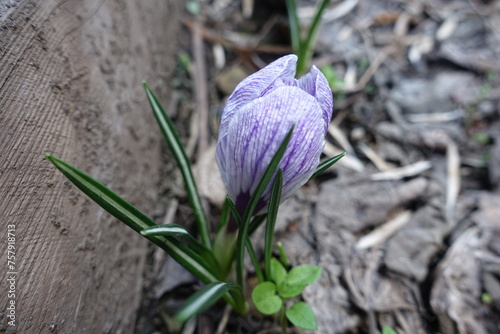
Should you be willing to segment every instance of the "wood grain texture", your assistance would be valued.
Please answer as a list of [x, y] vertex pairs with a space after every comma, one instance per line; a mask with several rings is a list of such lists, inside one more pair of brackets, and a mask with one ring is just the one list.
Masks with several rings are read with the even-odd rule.
[[[61, 0], [28, 1], [5, 1], [0, 7], [0, 217], [2, 233], [0, 239], [0, 290], [0, 331], [24, 333], [132, 333], [141, 294], [142, 276], [147, 243], [133, 232], [90, 201], [43, 157], [48, 152], [77, 166], [113, 189], [146, 213], [151, 215], [157, 195], [161, 135], [151, 114], [141, 86], [141, 80], [146, 80], [165, 101], [168, 74], [171, 69], [181, 1], [171, 0], [138, 1], [130, 0]], [[8, 327], [5, 312], [9, 302], [6, 291], [7, 253], [7, 225], [15, 225], [16, 243], [16, 328]]]

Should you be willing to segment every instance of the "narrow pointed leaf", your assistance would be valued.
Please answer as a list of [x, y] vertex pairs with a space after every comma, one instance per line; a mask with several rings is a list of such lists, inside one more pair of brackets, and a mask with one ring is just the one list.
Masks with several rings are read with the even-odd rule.
[[[251, 242], [249, 235], [248, 234], [246, 239], [245, 244], [250, 256], [253, 265], [259, 282], [264, 282], [264, 276], [262, 272], [258, 258]], [[232, 200], [228, 197], [226, 201], [229, 210], [232, 214], [237, 223], [238, 227], [242, 225], [242, 220]]]
[[344, 152], [324, 161], [319, 164], [316, 170], [313, 174], [309, 180], [313, 179], [318, 176], [324, 172], [343, 157], [347, 154]]
[[279, 254], [280, 260], [284, 267], [288, 268], [289, 267], [289, 263], [287, 254], [283, 244], [280, 242], [278, 242], [277, 245], [278, 250]]
[[260, 226], [267, 218], [267, 213], [255, 217], [253, 218], [249, 228], [248, 234], [251, 236]]
[[243, 223], [247, 220], [249, 221], [257, 206], [259, 201], [270, 182], [286, 150], [287, 146], [290, 141], [295, 125], [293, 125], [285, 137], [263, 175], [258, 185], [252, 195], [244, 212], [243, 219]]
[[[137, 232], [139, 233], [146, 228], [157, 225], [156, 223], [114, 192], [98, 181], [67, 163], [47, 153], [46, 157], [74, 184], [105, 210]], [[212, 270], [209, 264], [199, 255], [178, 241], [171, 237], [155, 236], [146, 236], [146, 238], [163, 249], [178, 262], [194, 275], [206, 283], [210, 283], [218, 280], [216, 275]]]
[[304, 48], [308, 51], [311, 47], [312, 42], [314, 38], [319, 27], [320, 22], [321, 24], [322, 15], [327, 6], [330, 2], [330, 0], [322, 0], [319, 6], [315, 16], [311, 25], [309, 29], [308, 34], [302, 46]]
[[282, 173], [282, 169], [279, 168], [274, 182], [270, 197], [268, 208], [268, 216], [266, 225], [265, 238], [264, 258], [265, 266], [265, 271], [268, 281], [271, 277], [271, 258], [273, 246], [273, 241], [275, 225], [279, 207], [280, 203], [283, 181]]
[[298, 54], [301, 46], [301, 32], [300, 25], [298, 17], [297, 10], [296, 0], [286, 0], [286, 5], [288, 13], [288, 19], [290, 27], [290, 36], [292, 44], [292, 48], [294, 53]]
[[188, 238], [193, 236], [183, 227], [177, 224], [165, 224], [163, 225], [152, 226], [145, 229], [140, 232], [143, 236], [153, 235], [170, 236], [176, 236]]
[[243, 287], [243, 272], [245, 248], [244, 243], [248, 237], [248, 231], [251, 219], [254, 212], [260, 199], [272, 178], [280, 161], [284, 154], [287, 146], [291, 138], [295, 125], [293, 125], [285, 137], [274, 156], [255, 190], [250, 199], [248, 205], [245, 209], [242, 222], [240, 227], [236, 249], [237, 254], [236, 257], [236, 262], [237, 282]]
[[331, 0], [322, 0], [319, 6], [315, 16], [311, 25], [309, 28], [308, 33], [306, 37], [303, 41], [300, 46], [300, 50], [298, 55], [297, 70], [297, 75], [299, 76], [305, 73], [308, 64], [313, 51], [312, 48], [313, 41], [320, 24], [323, 13], [330, 1]]
[[149, 101], [155, 117], [165, 138], [168, 145], [178, 164], [182, 174], [189, 202], [194, 214], [198, 230], [202, 240], [203, 245], [209, 249], [211, 249], [207, 219], [204, 212], [196, 185], [191, 169], [189, 160], [186, 154], [179, 136], [173, 123], [164, 110], [162, 106], [147, 84], [143, 83]]
[[230, 218], [231, 212], [232, 211], [230, 207], [231, 205], [235, 208], [234, 204], [229, 197], [230, 196], [227, 196], [222, 208], [221, 213], [221, 215], [217, 229], [217, 233], [223, 229], [227, 224], [228, 223]]
[[205, 286], [198, 291], [194, 294], [190, 296], [182, 307], [179, 311], [175, 316], [175, 319], [180, 322], [183, 322], [194, 316], [198, 315], [207, 309], [215, 303], [225, 294], [231, 289], [237, 288], [236, 284], [221, 282], [215, 282]]
[[297, 327], [306, 330], [317, 330], [317, 322], [314, 313], [311, 309], [306, 303], [302, 302], [296, 302], [291, 308], [286, 311], [286, 315], [289, 321]]
[[227, 281], [224, 279], [230, 277], [233, 268], [234, 258], [237, 236], [235, 233], [228, 232], [226, 228], [223, 228], [217, 233], [213, 243], [213, 247], [211, 252], [217, 261], [220, 274], [221, 280]]
[[166, 224], [162, 225], [158, 225], [149, 227], [141, 231], [140, 234], [144, 236], [153, 236], [176, 237], [180, 237], [186, 239], [190, 247], [203, 257], [211, 268], [219, 268], [219, 265], [212, 252], [205, 247], [200, 243], [183, 227], [177, 224]]
[[382, 334], [399, 334], [396, 331], [389, 326], [388, 325], [384, 325], [382, 328]]
[[259, 281], [260, 282], [264, 282], [265, 280], [260, 263], [254, 248], [249, 237], [247, 236], [245, 244], [255, 271], [257, 277]]

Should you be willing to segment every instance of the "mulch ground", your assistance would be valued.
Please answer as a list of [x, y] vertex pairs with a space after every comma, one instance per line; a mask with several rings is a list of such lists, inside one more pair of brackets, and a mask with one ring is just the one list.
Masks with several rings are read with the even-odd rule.
[[[306, 289], [303, 297], [313, 308], [320, 324], [317, 333], [380, 333], [382, 326], [389, 325], [399, 333], [500, 333], [500, 4], [495, 1], [368, 1], [346, 0], [332, 3], [326, 11], [314, 51], [312, 64], [328, 68], [334, 75], [335, 115], [330, 127], [324, 153], [327, 158], [345, 150], [349, 155], [319, 178], [311, 182], [282, 205], [277, 226], [277, 237], [288, 251], [292, 264], [319, 264], [325, 269], [320, 281]], [[215, 177], [217, 170], [213, 156], [217, 130], [217, 120], [227, 97], [241, 79], [278, 57], [291, 52], [286, 12], [282, 1], [217, 1], [200, 1], [201, 9], [197, 17], [186, 11], [183, 36], [179, 42], [179, 67], [172, 77], [172, 101], [169, 110], [186, 141], [187, 149], [193, 160], [207, 208], [216, 216], [225, 191]], [[158, 251], [153, 250], [146, 278], [145, 297], [136, 333], [280, 333], [275, 320], [254, 314], [240, 318], [221, 306], [179, 328], [168, 318], [197, 284], [192, 277]], [[190, 220], [181, 184], [165, 183], [165, 200], [158, 212], [159, 220]], [[315, 1], [299, 1], [299, 16], [305, 28], [310, 21]], [[289, 333], [301, 333], [292, 328]]]

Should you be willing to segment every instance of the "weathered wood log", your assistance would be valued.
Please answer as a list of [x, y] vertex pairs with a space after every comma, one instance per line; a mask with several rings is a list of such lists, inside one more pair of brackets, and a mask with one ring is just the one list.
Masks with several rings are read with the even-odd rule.
[[[173, 49], [181, 2], [172, 0], [139, 1], [127, 0], [35, 1], [21, 0], [0, 3], [0, 215], [1, 227], [0, 250], [1, 258], [0, 331], [27, 333], [132, 333], [140, 300], [144, 261], [147, 243], [132, 231], [102, 210], [66, 180], [43, 155], [48, 152], [73, 164], [109, 186], [147, 214], [152, 213], [157, 196], [161, 134], [156, 125], [140, 83], [146, 79], [160, 96], [166, 97], [167, 75], [172, 68]], [[7, 255], [13, 256], [8, 264]]]

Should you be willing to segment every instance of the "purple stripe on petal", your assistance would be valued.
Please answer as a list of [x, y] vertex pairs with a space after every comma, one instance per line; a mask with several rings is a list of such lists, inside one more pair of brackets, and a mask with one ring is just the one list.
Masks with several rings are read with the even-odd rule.
[[293, 55], [287, 55], [275, 61], [259, 71], [251, 75], [238, 84], [234, 91], [231, 95], [228, 100], [222, 116], [219, 132], [224, 135], [227, 127], [227, 119], [231, 118], [233, 114], [245, 105], [249, 103], [256, 98], [279, 78], [291, 78], [295, 77], [297, 56]]
[[[218, 159], [224, 158], [237, 162], [228, 169], [224, 169], [227, 175], [223, 175], [223, 179], [228, 189], [241, 193], [253, 192], [277, 149], [283, 139], [293, 123], [297, 124], [290, 143], [280, 164], [284, 172], [284, 184], [291, 181], [290, 175], [295, 172], [295, 168], [301, 168], [301, 160], [303, 156], [307, 156], [307, 152], [302, 152], [305, 138], [310, 137], [313, 145], [322, 147], [324, 136], [322, 126], [321, 109], [315, 98], [297, 87], [288, 87], [284, 86], [263, 97], [255, 100], [241, 109], [230, 121], [226, 140], [227, 150], [234, 153], [234, 157], [226, 157], [222, 154], [217, 155]], [[313, 162], [306, 172], [313, 172], [318, 162]], [[225, 161], [218, 161], [219, 166], [230, 166]], [[229, 195], [234, 199], [237, 194], [233, 193]], [[236, 188], [228, 183], [237, 183]]]
[[[282, 200], [288, 197], [307, 181], [317, 168], [324, 143], [324, 137], [333, 112], [333, 96], [326, 79], [320, 71], [314, 66], [308, 74], [298, 80], [294, 78], [297, 56], [291, 55], [281, 58], [241, 82], [230, 97], [226, 106], [222, 117], [216, 154], [216, 159], [229, 196], [236, 204], [239, 211], [243, 210], [275, 153], [291, 126], [296, 124], [291, 140], [279, 165], [283, 170], [283, 183]], [[259, 201], [259, 208], [266, 207], [272, 185], [272, 181]]]

